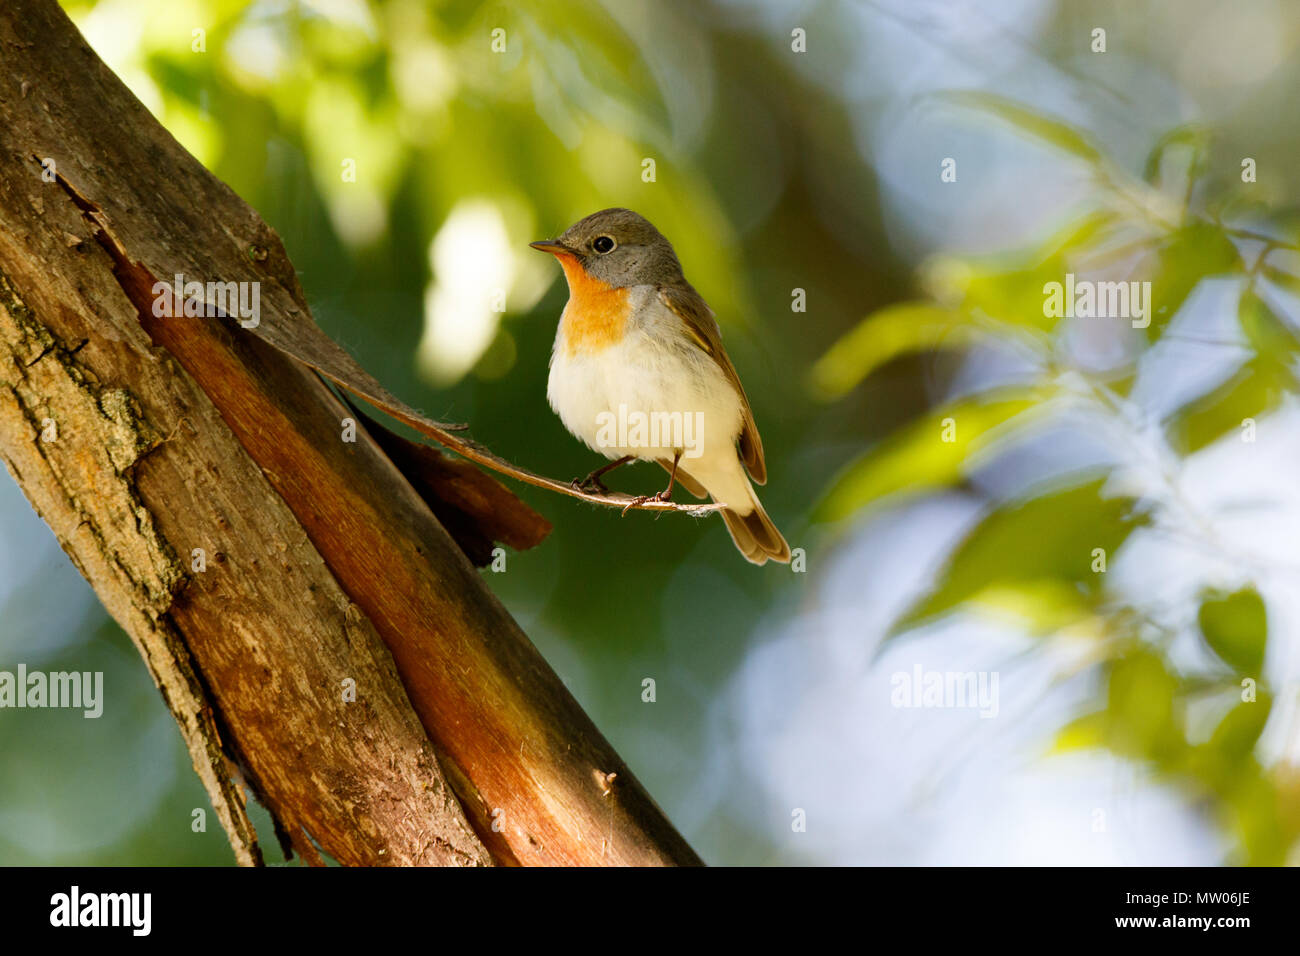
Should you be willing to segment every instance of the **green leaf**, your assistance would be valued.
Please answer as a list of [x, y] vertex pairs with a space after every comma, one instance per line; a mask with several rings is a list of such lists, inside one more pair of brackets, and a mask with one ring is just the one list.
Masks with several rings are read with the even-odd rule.
[[1219, 767], [1230, 768], [1252, 754], [1259, 738], [1262, 734], [1270, 715], [1272, 700], [1268, 694], [1260, 693], [1254, 701], [1241, 701], [1227, 713], [1216, 727], [1206, 746], [1213, 755]]
[[1254, 290], [1247, 286], [1239, 299], [1238, 312], [1239, 326], [1251, 346], [1261, 358], [1269, 358], [1285, 364], [1300, 348], [1300, 342], [1290, 328]]
[[1107, 691], [1106, 734], [1109, 747], [1118, 754], [1152, 761], [1157, 768], [1168, 770], [1177, 765], [1185, 754], [1186, 743], [1177, 702], [1178, 680], [1159, 655], [1144, 647], [1138, 647], [1114, 661], [1109, 670]]
[[1146, 331], [1149, 339], [1156, 339], [1181, 307], [1193, 289], [1204, 279], [1228, 273], [1243, 273], [1244, 267], [1235, 246], [1220, 228], [1210, 223], [1197, 221], [1170, 234], [1158, 249], [1156, 268], [1151, 290], [1151, 321]]
[[887, 307], [869, 316], [840, 340], [812, 367], [811, 380], [814, 389], [822, 398], [833, 399], [842, 396], [887, 362], [909, 352], [965, 347], [985, 335], [965, 317], [936, 305], [924, 302], [908, 302]]
[[1069, 222], [1046, 239], [1041, 246], [1046, 258], [1064, 256], [1089, 249], [1124, 231], [1126, 226], [1125, 219], [1112, 209], [1098, 209]]
[[993, 94], [973, 91], [950, 91], [936, 94], [940, 99], [954, 104], [979, 110], [992, 114], [1032, 138], [1094, 164], [1101, 164], [1102, 154], [1088, 136], [1062, 121], [1032, 109], [1019, 102]]
[[1210, 591], [1203, 595], [1198, 614], [1198, 626], [1208, 646], [1226, 663], [1243, 676], [1258, 677], [1262, 669], [1267, 638], [1267, 614], [1263, 600], [1253, 588], [1246, 588], [1233, 593]]
[[1284, 866], [1287, 861], [1287, 851], [1295, 835], [1295, 829], [1287, 825], [1280, 811], [1286, 806], [1273, 783], [1256, 768], [1249, 772], [1238, 771], [1236, 778], [1229, 781], [1232, 787], [1223, 794], [1224, 809], [1229, 831], [1236, 839], [1244, 852], [1242, 862], [1256, 866]]
[[1034, 417], [1023, 414], [1043, 405], [1052, 394], [1050, 389], [1005, 389], [948, 405], [897, 431], [848, 466], [834, 482], [815, 512], [816, 520], [839, 520], [892, 496], [901, 494], [914, 495], [955, 484], [965, 475], [973, 457]]
[[1188, 162], [1185, 175], [1194, 178], [1199, 174], [1205, 153], [1209, 144], [1210, 134], [1206, 128], [1192, 124], [1188, 124], [1171, 129], [1161, 136], [1147, 157], [1144, 167], [1144, 178], [1148, 183], [1156, 184], [1163, 179], [1162, 168], [1167, 154], [1172, 148], [1185, 147], [1191, 149], [1191, 156]]
[[1293, 329], [1279, 317], [1264, 299], [1247, 283], [1238, 301], [1238, 325], [1255, 355], [1220, 385], [1177, 410], [1167, 424], [1167, 432], [1172, 446], [1184, 455], [1197, 451], [1234, 429], [1276, 407], [1286, 393], [1294, 391], [1300, 383], [1292, 369], [1300, 350], [1300, 340]]
[[1136, 525], [1145, 523], [1146, 517], [1133, 511], [1133, 499], [1101, 497], [1102, 478], [1000, 507], [983, 520], [957, 548], [938, 578], [935, 588], [906, 613], [894, 627], [898, 631], [946, 612], [989, 591], [995, 593], [1009, 583], [1053, 581], [1068, 582], [1081, 597], [1093, 599], [1101, 592], [1104, 574], [1093, 571], [1095, 549], [1103, 549], [1109, 562]]
[[1027, 266], [1008, 269], [1000, 268], [973, 268], [966, 280], [963, 307], [1005, 322], [1045, 330], [1054, 329], [1061, 319], [1047, 315], [1044, 287], [1051, 282], [1060, 282], [1068, 269], [1061, 257], [1052, 256]]
[[1167, 433], [1171, 446], [1184, 456], [1196, 452], [1233, 430], [1241, 427], [1246, 419], [1255, 419], [1279, 405], [1283, 396], [1294, 390], [1294, 377], [1286, 366], [1270, 358], [1256, 357], [1245, 364], [1227, 380], [1210, 392], [1180, 408], [1167, 422]]
[[1095, 608], [1089, 598], [1068, 580], [1040, 580], [1004, 582], [987, 586], [980, 591], [976, 600], [981, 613], [989, 617], [1005, 620], [1031, 634], [1038, 635], [1052, 634], [1082, 623], [1096, 624]]
[[995, 319], [1008, 324], [1049, 331], [1059, 324], [1060, 318], [1047, 315], [1045, 286], [1052, 282], [1062, 283], [1066, 273], [1074, 270], [1074, 262], [1094, 248], [1113, 238], [1123, 227], [1123, 221], [1112, 212], [1103, 210], [1076, 219], [1031, 248], [1014, 254], [986, 257], [979, 260], [939, 259], [928, 270], [940, 299], [956, 302], [966, 311]]
[[1096, 711], [1078, 717], [1059, 730], [1049, 750], [1049, 754], [1056, 755], [1091, 749], [1097, 749], [1105, 746], [1107, 739], [1106, 731], [1107, 719], [1105, 711]]
[[1272, 265], [1264, 265], [1261, 270], [1263, 276], [1293, 296], [1300, 296], [1300, 276], [1283, 268]]
[[1300, 206], [1281, 206], [1259, 197], [1252, 186], [1247, 185], [1245, 189], [1207, 197], [1207, 212], [1212, 219], [1230, 228], [1243, 230], [1276, 241], [1282, 246], [1294, 246], [1300, 238]]

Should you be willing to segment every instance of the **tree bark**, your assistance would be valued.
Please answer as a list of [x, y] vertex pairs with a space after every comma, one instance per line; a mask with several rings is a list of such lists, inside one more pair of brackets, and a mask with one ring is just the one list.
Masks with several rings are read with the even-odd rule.
[[[179, 146], [97, 58], [53, 0], [8, 0], [0, 10], [0, 457], [114, 618], [130, 634], [174, 715], [240, 864], [262, 859], [238, 776], [269, 806], [285, 841], [314, 863], [320, 850], [344, 864], [693, 864], [699, 861], [483, 582], [466, 555], [494, 539], [525, 547], [544, 535], [545, 523], [488, 477], [357, 423], [355, 442], [342, 437], [354, 414], [312, 368], [369, 397], [387, 394], [316, 329], [280, 240], [253, 211]], [[246, 329], [228, 317], [158, 318], [159, 286], [179, 274], [199, 282], [259, 282], [262, 328]]]

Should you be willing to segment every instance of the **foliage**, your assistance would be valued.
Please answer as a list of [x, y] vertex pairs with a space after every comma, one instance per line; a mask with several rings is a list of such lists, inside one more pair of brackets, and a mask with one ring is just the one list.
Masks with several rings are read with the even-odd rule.
[[[1086, 133], [1020, 104], [984, 94], [958, 93], [940, 99], [982, 111], [1088, 169], [1095, 185], [1092, 202], [1072, 223], [1034, 247], [995, 257], [947, 258], [927, 266], [928, 298], [876, 311], [830, 349], [813, 369], [811, 385], [825, 399], [842, 397], [899, 354], [958, 350], [966, 354], [1001, 353], [1014, 372], [992, 375], [876, 444], [845, 468], [824, 495], [819, 515], [832, 520], [876, 509], [884, 496], [953, 490], [1046, 427], [1087, 421], [1098, 434], [1113, 436], [1114, 459], [1102, 468], [1026, 488], [1012, 500], [996, 501], [953, 551], [930, 589], [897, 619], [895, 632], [905, 632], [945, 614], [1012, 611], [1033, 634], [1086, 634], [1095, 644], [1095, 674], [1105, 688], [1104, 706], [1061, 729], [1055, 751], [1101, 746], [1140, 763], [1210, 803], [1246, 862], [1280, 863], [1300, 832], [1296, 817], [1283, 809], [1298, 796], [1287, 765], [1265, 766], [1255, 752], [1273, 703], [1264, 675], [1269, 621], [1263, 597], [1249, 582], [1230, 591], [1207, 589], [1190, 621], [1113, 586], [1110, 571], [1136, 528], [1173, 529], [1196, 536], [1213, 524], [1189, 522], [1179, 477], [1189, 457], [1214, 445], [1248, 448], [1246, 432], [1296, 390], [1297, 329], [1275, 303], [1300, 288], [1293, 255], [1300, 245], [1294, 210], [1265, 210], [1208, 175], [1209, 134], [1199, 127], [1181, 126], [1160, 137], [1144, 163], [1144, 178], [1127, 175]], [[1240, 356], [1222, 381], [1187, 397], [1152, 428], [1153, 411], [1132, 395], [1151, 357], [1182, 341]], [[1048, 313], [1047, 284], [1064, 282], [1067, 272], [1081, 279], [1151, 282], [1150, 326], [1119, 316], [1069, 320]], [[1236, 284], [1236, 334], [1225, 341], [1202, 342], [1184, 330], [1185, 306], [1196, 291], [1215, 279]], [[1101, 364], [1078, 348], [1081, 321], [1114, 346]], [[1190, 628], [1212, 653], [1197, 666], [1172, 648]], [[1133, 471], [1154, 459], [1159, 480], [1133, 491]], [[1188, 717], [1208, 703], [1219, 718], [1208, 733]], [[956, 434], [941, 435], [945, 420]]]

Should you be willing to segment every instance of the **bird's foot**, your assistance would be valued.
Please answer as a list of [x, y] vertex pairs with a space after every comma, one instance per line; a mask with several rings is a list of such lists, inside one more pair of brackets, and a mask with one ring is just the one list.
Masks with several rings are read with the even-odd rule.
[[605, 484], [600, 480], [601, 476], [634, 460], [634, 456], [626, 455], [590, 472], [584, 479], [572, 479], [571, 486], [576, 490], [586, 493], [608, 494], [609, 490]]
[[650, 502], [667, 502], [671, 501], [671, 491], [666, 489], [655, 494], [647, 496], [638, 496], [634, 498], [626, 505], [620, 516], [625, 516], [627, 512], [633, 508], [643, 505]]
[[582, 492], [603, 494], [608, 493], [609, 489], [599, 478], [600, 468], [581, 479], [575, 478], [570, 483], [574, 489]]

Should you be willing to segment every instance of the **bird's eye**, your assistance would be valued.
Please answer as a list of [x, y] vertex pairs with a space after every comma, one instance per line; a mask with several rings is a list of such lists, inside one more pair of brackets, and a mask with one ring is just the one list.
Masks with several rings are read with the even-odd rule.
[[593, 240], [593, 249], [600, 254], [605, 254], [610, 252], [615, 248], [616, 244], [612, 237], [606, 235], [600, 235]]

